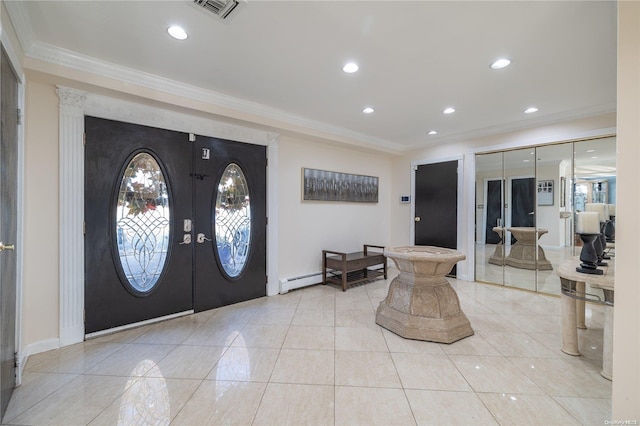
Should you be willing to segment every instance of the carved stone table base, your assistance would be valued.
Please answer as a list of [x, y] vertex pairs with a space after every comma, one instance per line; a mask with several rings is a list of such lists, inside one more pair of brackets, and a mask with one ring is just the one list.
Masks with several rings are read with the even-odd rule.
[[376, 323], [389, 330], [405, 338], [446, 343], [451, 343], [474, 334], [467, 317], [461, 310], [457, 294], [444, 277], [458, 261], [465, 259], [465, 256], [454, 250], [428, 246], [417, 246], [413, 247], [401, 247], [385, 249], [385, 255], [393, 260], [400, 271], [399, 275], [392, 281], [386, 298], [379, 305], [376, 316]]
[[545, 253], [542, 247], [536, 244], [536, 240], [549, 231], [545, 229], [529, 227], [513, 227], [508, 229], [517, 240], [511, 247], [509, 255], [505, 257], [504, 264], [510, 266], [523, 269], [536, 270], [553, 270], [551, 262], [546, 258]]

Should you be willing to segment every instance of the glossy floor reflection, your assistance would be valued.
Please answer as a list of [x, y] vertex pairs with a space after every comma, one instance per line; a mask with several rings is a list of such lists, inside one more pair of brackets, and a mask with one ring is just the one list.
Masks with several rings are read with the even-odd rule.
[[[559, 248], [544, 248], [546, 258], [550, 261], [554, 270], [540, 270], [536, 271], [518, 268], [511, 266], [502, 266], [488, 263], [488, 259], [495, 252], [496, 244], [477, 244], [475, 253], [476, 259], [476, 281], [499, 284], [503, 283], [507, 286], [556, 295], [560, 295], [560, 287], [558, 283], [558, 277], [555, 271], [564, 262], [574, 256], [579, 256], [581, 247], [573, 249], [569, 247]], [[595, 289], [587, 285], [587, 293], [596, 295], [604, 301], [604, 295], [601, 289]], [[606, 252], [611, 256], [615, 256], [615, 250], [610, 249]]]
[[559, 298], [491, 285], [451, 280], [476, 335], [448, 345], [404, 339], [375, 325], [375, 309], [385, 296], [390, 281], [378, 280], [350, 289], [345, 294], [337, 287], [319, 285], [114, 334], [68, 347], [32, 356], [25, 367], [23, 385], [16, 390], [2, 424], [21, 425], [145, 425], [149, 424], [200, 425], [212, 424], [301, 425], [390, 425], [601, 424], [610, 419], [611, 383], [601, 377], [603, 310], [600, 306], [587, 305], [587, 330], [579, 330], [581, 357], [572, 357], [561, 353]]

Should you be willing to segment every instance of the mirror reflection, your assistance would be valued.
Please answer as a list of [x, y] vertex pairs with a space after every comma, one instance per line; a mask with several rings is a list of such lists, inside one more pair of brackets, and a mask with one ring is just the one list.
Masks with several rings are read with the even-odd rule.
[[536, 283], [536, 251], [538, 234], [536, 230], [536, 183], [535, 148], [526, 148], [504, 152], [504, 176], [506, 183], [504, 213], [505, 217], [504, 260], [504, 271], [505, 285], [535, 291]]
[[573, 175], [573, 143], [537, 147], [536, 151], [536, 172], [538, 183], [537, 219], [539, 227], [548, 231], [539, 241], [540, 248], [550, 263], [550, 269], [539, 268], [537, 274], [537, 291], [555, 294], [559, 294], [559, 281], [555, 272], [559, 266], [573, 255], [571, 207], [571, 198], [566, 196], [571, 193], [571, 182]]
[[572, 142], [476, 155], [476, 247], [475, 264], [477, 281], [492, 283], [552, 294], [560, 294], [560, 286], [555, 270], [566, 260], [579, 254], [581, 241], [574, 232], [575, 216], [577, 212], [593, 209], [597, 203], [606, 205], [610, 221], [605, 224], [608, 254], [615, 255], [615, 190], [616, 186], [615, 137]]
[[504, 180], [503, 175], [503, 153], [482, 154], [476, 155], [476, 247], [475, 262], [476, 280], [496, 284], [503, 284], [504, 279], [503, 275], [504, 255], [503, 235], [504, 223], [503, 208], [504, 204], [503, 191]]

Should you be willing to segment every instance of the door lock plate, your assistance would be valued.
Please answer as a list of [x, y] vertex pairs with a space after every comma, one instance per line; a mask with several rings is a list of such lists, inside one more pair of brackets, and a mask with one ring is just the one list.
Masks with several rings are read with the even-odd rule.
[[212, 241], [211, 239], [206, 237], [204, 233], [198, 233], [196, 239], [197, 243], [203, 244], [205, 241]]

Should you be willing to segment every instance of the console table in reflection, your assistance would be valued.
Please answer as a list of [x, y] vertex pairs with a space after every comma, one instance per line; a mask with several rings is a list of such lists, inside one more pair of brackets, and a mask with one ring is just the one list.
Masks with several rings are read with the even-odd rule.
[[[600, 267], [603, 271], [603, 275], [596, 275], [577, 272], [575, 268], [580, 265], [579, 257], [574, 257], [559, 265], [557, 272], [561, 282], [561, 311], [562, 333], [562, 352], [570, 355], [579, 356], [577, 328], [585, 328], [585, 301], [605, 305], [605, 314], [603, 346], [603, 363], [601, 375], [608, 380], [612, 380], [613, 330], [613, 317], [615, 269], [613, 258], [607, 267]], [[604, 300], [594, 295], [587, 294], [585, 290], [585, 282], [593, 288], [603, 289]]]
[[[514, 236], [517, 241], [512, 245], [509, 253], [504, 260], [504, 264], [510, 266], [523, 269], [536, 270], [552, 270], [553, 268], [550, 261], [546, 258], [545, 253], [542, 247], [536, 244], [537, 240], [543, 235], [549, 232], [547, 229], [531, 227], [511, 227], [506, 229]], [[537, 261], [536, 258], [536, 250], [537, 252]]]

